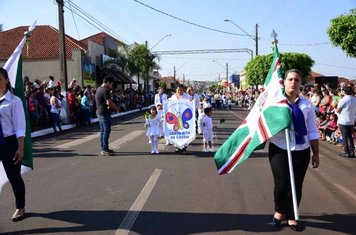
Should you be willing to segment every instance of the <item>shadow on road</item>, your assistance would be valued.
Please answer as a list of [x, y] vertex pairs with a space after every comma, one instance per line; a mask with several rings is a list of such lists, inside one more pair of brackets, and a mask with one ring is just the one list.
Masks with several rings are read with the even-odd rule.
[[[189, 213], [144, 211], [140, 213], [138, 219], [131, 230], [139, 234], [187, 234], [217, 232], [228, 232], [230, 231], [275, 233], [281, 230], [290, 232], [286, 225], [278, 228], [271, 225], [271, 214], [234, 214], [212, 213]], [[37, 217], [69, 223], [73, 224], [68, 226], [37, 228], [13, 232], [8, 232], [5, 234], [24, 234], [55, 233], [92, 232], [99, 231], [117, 230], [127, 211], [78, 211], [70, 210], [68, 211], [58, 211], [47, 214], [33, 213], [29, 213], [26, 220], [30, 220]], [[329, 214], [320, 216], [307, 216], [303, 219], [305, 222], [306, 228], [305, 232], [308, 232], [308, 228], [317, 228], [325, 230], [350, 234], [355, 232], [354, 222], [356, 214]]]

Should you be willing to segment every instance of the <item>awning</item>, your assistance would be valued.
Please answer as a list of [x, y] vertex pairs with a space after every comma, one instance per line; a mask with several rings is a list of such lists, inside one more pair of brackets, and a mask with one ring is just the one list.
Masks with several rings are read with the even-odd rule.
[[108, 69], [104, 69], [104, 72], [108, 75], [113, 77], [115, 82], [121, 83], [124, 84], [136, 84], [136, 83], [133, 79], [129, 77], [125, 74], [118, 70]]

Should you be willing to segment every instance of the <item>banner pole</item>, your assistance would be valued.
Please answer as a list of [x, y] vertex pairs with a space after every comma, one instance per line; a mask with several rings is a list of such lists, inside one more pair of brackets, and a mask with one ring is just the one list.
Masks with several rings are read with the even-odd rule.
[[290, 175], [291, 186], [293, 203], [294, 213], [295, 220], [299, 220], [299, 216], [298, 209], [296, 193], [295, 185], [294, 174], [293, 166], [291, 153], [290, 146], [289, 131], [287, 127], [285, 130], [287, 148], [288, 158], [289, 169]]

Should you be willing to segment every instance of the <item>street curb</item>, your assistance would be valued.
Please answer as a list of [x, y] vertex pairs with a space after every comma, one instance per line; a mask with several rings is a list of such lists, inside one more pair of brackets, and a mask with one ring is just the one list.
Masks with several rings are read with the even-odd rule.
[[[43, 129], [38, 131], [32, 132], [31, 133], [31, 138], [34, 138], [43, 136], [54, 133], [54, 130], [51, 128], [46, 128], [48, 129]], [[124, 116], [133, 113], [148, 109], [150, 107], [145, 107], [141, 109], [130, 110], [130, 111], [113, 114], [110, 116], [113, 118], [121, 116]], [[65, 124], [67, 125], [62, 125], [62, 130], [67, 130], [72, 129], [76, 127], [76, 124]], [[100, 120], [97, 118], [93, 118], [91, 121], [91, 123], [96, 123]]]

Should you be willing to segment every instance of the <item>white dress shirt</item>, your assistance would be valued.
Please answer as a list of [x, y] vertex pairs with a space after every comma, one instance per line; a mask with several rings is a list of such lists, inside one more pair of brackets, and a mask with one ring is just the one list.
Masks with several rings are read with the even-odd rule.
[[20, 98], [14, 95], [8, 90], [5, 95], [0, 98], [0, 100], [4, 100], [0, 106], [0, 119], [3, 133], [4, 137], [11, 136], [15, 134], [17, 138], [25, 136], [26, 130], [26, 124], [25, 115], [22, 102]]
[[170, 100], [175, 100], [184, 99], [190, 100], [191, 98], [187, 93], [183, 93], [183, 95], [178, 99], [177, 94], [176, 96], [176, 92], [175, 94], [171, 96]]
[[[294, 129], [293, 122], [291, 122], [289, 134], [290, 138], [290, 147], [291, 151], [298, 150], [302, 150], [306, 149], [311, 146], [309, 140], [319, 139], [319, 135], [316, 120], [315, 110], [313, 104], [307, 99], [303, 97], [299, 97], [300, 101], [298, 106], [303, 113], [306, 125], [307, 134], [304, 138], [306, 143], [302, 144], [296, 144], [295, 134]], [[286, 142], [285, 130], [284, 129], [278, 133], [270, 139], [270, 142], [282, 149], [287, 149]]]
[[[161, 103], [163, 105], [167, 100], [167, 95], [163, 93], [162, 92], [161, 98], [160, 100], [160, 95], [159, 93], [155, 95], [154, 100], [154, 104], [156, 107], [158, 103]], [[162, 98], [162, 103], [161, 101]]]

